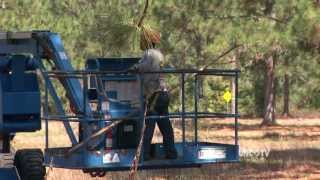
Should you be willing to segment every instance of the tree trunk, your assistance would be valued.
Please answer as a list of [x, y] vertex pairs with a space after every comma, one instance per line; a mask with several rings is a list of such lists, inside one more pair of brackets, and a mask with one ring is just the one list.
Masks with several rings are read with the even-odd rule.
[[256, 60], [254, 66], [254, 71], [253, 73], [255, 74], [253, 82], [254, 86], [254, 108], [253, 113], [258, 117], [263, 117], [264, 113], [265, 101], [265, 97], [266, 75], [266, 68], [265, 61], [261, 60]]
[[272, 125], [276, 124], [275, 113], [275, 79], [274, 74], [275, 64], [275, 60], [273, 55], [271, 55], [265, 60], [266, 64], [266, 68], [265, 95], [265, 100], [264, 113], [262, 125]]
[[283, 115], [284, 117], [288, 117], [290, 116], [289, 109], [289, 92], [290, 94], [289, 87], [289, 78], [288, 74], [285, 74], [284, 77], [284, 93], [283, 104], [284, 102], [283, 107]]
[[[289, 97], [290, 93], [289, 89], [290, 91], [289, 82], [289, 76], [287, 72], [286, 72], [284, 76], [284, 82], [283, 87], [284, 91], [283, 102], [283, 114], [281, 114], [285, 117], [289, 117], [290, 116], [289, 109], [289, 99], [290, 101]], [[284, 65], [287, 69], [289, 63], [287, 58], [286, 60], [285, 58]]]
[[[274, 74], [275, 66], [275, 56], [274, 52], [270, 52], [272, 53], [265, 60], [266, 70], [265, 91], [264, 108], [264, 112], [262, 125], [272, 125], [276, 124], [275, 113], [275, 78]], [[267, 15], [271, 15], [275, 4], [275, 0], [266, 0], [265, 3], [265, 7], [264, 14]]]

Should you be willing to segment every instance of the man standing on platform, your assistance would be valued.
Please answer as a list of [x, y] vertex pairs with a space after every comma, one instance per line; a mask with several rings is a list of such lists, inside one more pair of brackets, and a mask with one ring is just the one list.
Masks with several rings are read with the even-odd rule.
[[[145, 121], [146, 129], [145, 129], [143, 145], [144, 153], [144, 160], [151, 160], [151, 144], [156, 122], [163, 137], [163, 142], [166, 154], [165, 158], [172, 159], [177, 159], [177, 153], [176, 149], [174, 145], [174, 136], [173, 129], [168, 116], [168, 108], [170, 99], [167, 89], [165, 80], [162, 74], [156, 73], [149, 74], [147, 73], [143, 75], [143, 85], [144, 97], [146, 101], [147, 115], [148, 116], [158, 117], [156, 118], [147, 118]], [[164, 60], [163, 54], [156, 47], [160, 42], [160, 33], [150, 29], [146, 30], [142, 30], [141, 33], [140, 48], [144, 51], [144, 55], [137, 65], [132, 68], [140, 72], [155, 71], [161, 70], [161, 67]]]

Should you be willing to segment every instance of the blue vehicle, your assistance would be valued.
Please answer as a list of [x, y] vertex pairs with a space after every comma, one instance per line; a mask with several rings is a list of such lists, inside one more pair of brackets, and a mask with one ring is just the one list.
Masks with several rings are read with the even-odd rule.
[[[0, 32], [0, 39], [0, 162], [0, 179], [43, 179], [45, 175], [45, 167], [55, 167], [71, 169], [80, 169], [94, 176], [103, 176], [109, 171], [130, 170], [136, 154], [142, 132], [143, 120], [156, 117], [144, 117], [144, 104], [142, 88], [143, 79], [141, 74], [128, 71], [128, 69], [138, 62], [140, 58], [99, 58], [87, 59], [85, 70], [74, 70], [66, 53], [59, 35], [48, 31], [34, 31], [30, 32]], [[174, 75], [180, 78], [180, 89], [181, 111], [168, 114], [169, 118], [181, 120], [182, 141], [175, 144], [178, 151], [178, 159], [163, 159], [164, 150], [161, 143], [153, 144], [152, 151], [154, 159], [145, 162], [142, 156], [137, 165], [139, 169], [183, 167], [198, 167], [202, 165], [220, 162], [239, 162], [238, 131], [238, 120], [239, 116], [237, 108], [239, 70], [227, 70], [209, 69], [200, 71], [191, 69], [186, 70], [166, 69], [158, 72], [144, 72], [148, 73], [162, 73]], [[186, 97], [185, 83], [186, 76], [193, 77], [194, 87], [199, 87], [199, 77], [206, 76], [221, 76], [231, 78], [235, 84], [235, 113], [202, 112], [198, 111], [199, 89], [194, 88], [193, 97]], [[235, 119], [235, 144], [224, 144], [198, 141], [198, 120], [208, 118], [227, 118]], [[12, 153], [10, 143], [16, 133], [23, 132], [33, 132], [41, 129], [41, 120], [45, 126], [45, 148], [44, 152], [38, 149], [23, 149]], [[49, 137], [50, 121], [62, 121], [66, 130], [66, 136], [71, 142], [71, 147], [50, 147]], [[72, 113], [66, 113], [67, 106], [62, 102], [62, 98], [55, 88], [58, 84], [62, 86], [72, 109]], [[191, 142], [186, 140], [186, 127], [187, 121], [192, 121], [193, 127], [193, 138]], [[192, 112], [186, 110], [185, 104], [186, 98], [194, 98], [194, 107]], [[70, 122], [77, 122], [79, 127], [78, 135], [71, 127]], [[40, 92], [40, 78], [44, 83], [42, 92]], [[49, 96], [51, 101], [54, 108], [49, 106]]]

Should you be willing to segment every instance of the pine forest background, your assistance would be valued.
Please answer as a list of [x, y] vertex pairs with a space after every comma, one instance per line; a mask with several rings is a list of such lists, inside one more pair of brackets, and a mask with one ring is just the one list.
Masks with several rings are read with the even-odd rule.
[[[204, 67], [228, 69], [238, 68], [242, 71], [239, 83], [239, 107], [242, 116], [261, 117], [263, 124], [275, 124], [277, 115], [292, 116], [316, 114], [320, 107], [320, 2], [316, 0], [263, 0], [259, 1], [249, 0], [157, 0], [150, 0], [150, 4], [145, 22], [161, 32], [161, 49], [165, 56], [165, 66], [180, 69], [200, 69]], [[73, 65], [78, 69], [84, 69], [85, 59], [93, 57], [140, 57], [142, 52], [139, 48], [139, 35], [131, 36], [130, 24], [134, 24], [141, 16], [145, 1], [140, 0], [8, 0], [0, 0], [0, 30], [8, 31], [49, 30], [60, 34]], [[202, 108], [212, 111], [225, 111], [225, 103], [219, 98], [221, 94], [230, 84], [219, 78], [211, 79], [207, 78], [202, 81], [205, 96], [200, 102]], [[169, 77], [169, 87], [176, 87], [179, 82], [177, 78]], [[179, 89], [173, 89], [171, 93], [174, 101], [179, 101]], [[192, 92], [192, 83], [187, 86], [188, 94]], [[179, 109], [178, 105], [172, 105], [171, 109]], [[193, 103], [191, 98], [187, 102], [190, 107]], [[223, 52], [228, 52], [221, 58], [217, 59]]]

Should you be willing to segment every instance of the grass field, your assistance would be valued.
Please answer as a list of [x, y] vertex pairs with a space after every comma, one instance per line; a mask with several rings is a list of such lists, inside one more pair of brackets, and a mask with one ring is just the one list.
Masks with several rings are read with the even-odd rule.
[[[277, 126], [269, 127], [259, 127], [261, 119], [239, 119], [239, 139], [241, 159], [241, 163], [231, 164], [225, 164], [207, 165], [200, 168], [176, 169], [170, 169], [142, 171], [137, 172], [139, 179], [320, 179], [320, 120], [316, 118], [304, 119], [297, 118], [293, 119], [279, 119]], [[199, 124], [199, 135], [201, 140], [206, 140], [212, 142], [234, 143], [233, 121], [229, 119], [220, 121], [201, 121]], [[15, 149], [24, 148], [44, 148], [44, 131], [40, 131], [36, 133], [22, 133], [17, 135], [14, 141], [14, 145]], [[72, 180], [84, 180], [92, 178], [78, 170], [54, 169], [49, 174], [48, 179], [53, 180]], [[50, 129], [51, 141], [51, 146], [67, 145], [69, 143], [66, 139], [62, 124], [58, 123], [52, 123]], [[125, 172], [107, 173], [106, 177], [99, 179], [127, 179], [129, 172]], [[180, 141], [181, 131], [179, 127], [179, 122], [174, 122], [176, 139]], [[155, 132], [154, 141], [159, 141], [161, 138], [158, 131]], [[188, 138], [192, 138], [192, 133], [187, 133]]]

